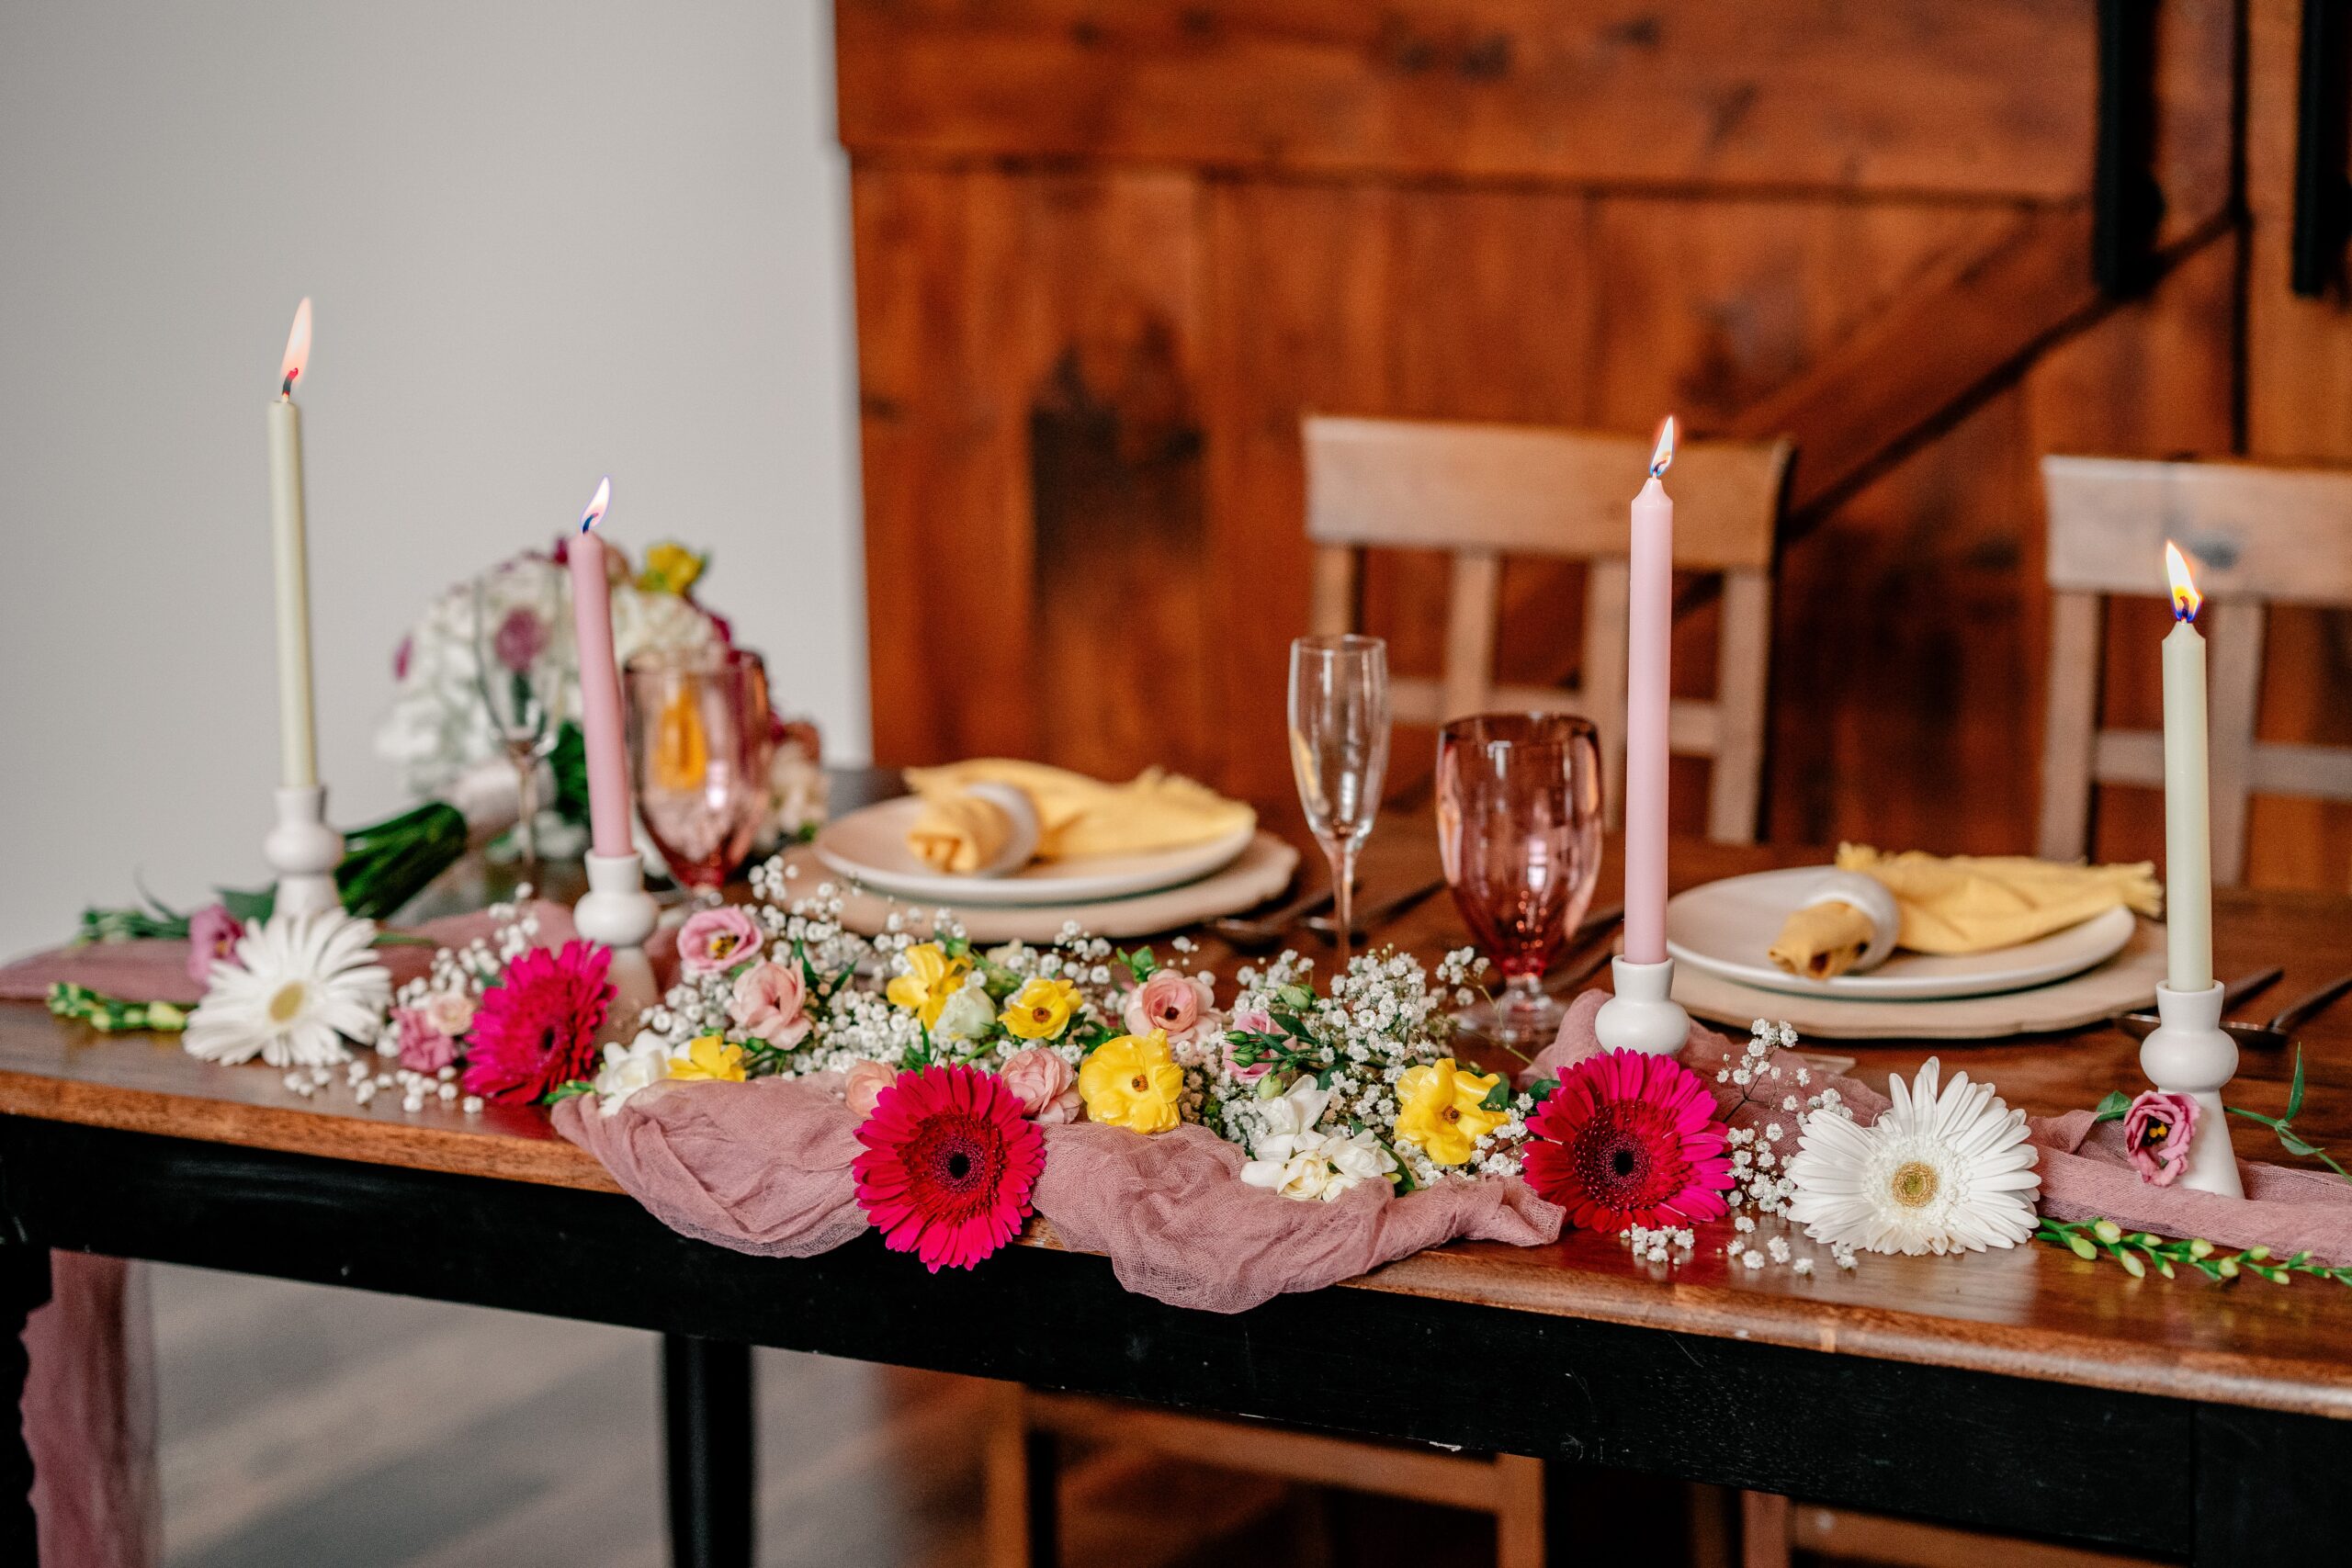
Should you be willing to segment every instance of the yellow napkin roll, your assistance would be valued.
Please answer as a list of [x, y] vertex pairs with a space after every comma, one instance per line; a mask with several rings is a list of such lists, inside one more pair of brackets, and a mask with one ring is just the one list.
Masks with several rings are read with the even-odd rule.
[[1222, 797], [1195, 781], [1152, 767], [1125, 784], [1110, 784], [1046, 764], [1005, 759], [980, 759], [937, 767], [905, 769], [905, 781], [924, 805], [909, 836], [909, 848], [927, 863], [951, 873], [976, 870], [1002, 848], [1011, 825], [1000, 807], [969, 795], [970, 785], [985, 783], [1011, 785], [1024, 794], [1036, 811], [1041, 834], [1035, 858], [1044, 861], [1170, 850], [1214, 840], [1255, 824], [1255, 812], [1246, 805]]
[[[1948, 955], [1985, 952], [2029, 942], [2121, 906], [2153, 917], [2161, 911], [2161, 890], [2150, 863], [2107, 865], [2052, 863], [2027, 857], [1938, 856], [1916, 851], [1889, 856], [1867, 846], [1840, 844], [1837, 868], [1870, 875], [1894, 895], [1901, 919], [1897, 946], [1916, 952]], [[1792, 912], [1769, 953], [1774, 964], [1792, 973], [1825, 980], [1849, 969], [1871, 940], [1869, 916], [1847, 904], [1832, 902]]]

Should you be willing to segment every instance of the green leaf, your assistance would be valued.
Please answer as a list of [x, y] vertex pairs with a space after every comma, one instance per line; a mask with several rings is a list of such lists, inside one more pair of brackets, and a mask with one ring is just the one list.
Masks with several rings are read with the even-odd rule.
[[1541, 1106], [1559, 1089], [1559, 1080], [1555, 1077], [1547, 1077], [1535, 1079], [1528, 1087], [1526, 1091], [1537, 1106]]
[[2113, 1090], [2107, 1094], [2098, 1104], [2095, 1113], [2095, 1121], [2103, 1122], [2122, 1118], [2128, 1111], [2132, 1097], [2120, 1090]]
[[1489, 1111], [1500, 1111], [1507, 1109], [1515, 1092], [1507, 1078], [1502, 1078], [1482, 1098], [1481, 1108]]
[[2312, 1145], [2282, 1122], [2275, 1125], [2274, 1129], [2282, 1145], [2290, 1153], [2300, 1156], [2309, 1156], [2319, 1152], [2316, 1145]]
[[2302, 1105], [2305, 1090], [2304, 1063], [2301, 1048], [2298, 1043], [2288, 1104], [2284, 1119], [2290, 1120], [2298, 1114]]
[[242, 923], [249, 924], [267, 920], [274, 907], [275, 892], [273, 888], [259, 890], [217, 889], [220, 901], [232, 917]]
[[542, 1103], [551, 1105], [565, 1100], [594, 1093], [594, 1084], [588, 1080], [574, 1079], [566, 1082], [550, 1090], [543, 1097]]

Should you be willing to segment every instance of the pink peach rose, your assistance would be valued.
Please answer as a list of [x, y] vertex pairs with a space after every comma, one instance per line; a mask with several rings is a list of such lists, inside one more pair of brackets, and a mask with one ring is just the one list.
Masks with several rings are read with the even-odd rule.
[[1270, 1014], [1263, 1010], [1250, 1009], [1237, 1011], [1232, 1017], [1222, 1048], [1225, 1065], [1229, 1075], [1240, 1082], [1251, 1083], [1263, 1077], [1272, 1067], [1272, 1062], [1242, 1063], [1237, 1059], [1234, 1034], [1270, 1034], [1275, 1032], [1275, 1026]]
[[691, 975], [719, 975], [753, 956], [762, 948], [763, 934], [753, 919], [740, 908], [729, 906], [699, 911], [688, 919], [678, 931], [677, 947], [684, 971]]
[[454, 1038], [461, 1036], [470, 1026], [477, 1010], [474, 998], [461, 991], [437, 991], [427, 995], [419, 1008], [427, 1022], [443, 1033]]
[[849, 1110], [862, 1119], [871, 1115], [883, 1091], [894, 1085], [899, 1071], [877, 1061], [861, 1060], [848, 1068], [843, 1086], [844, 1099]]
[[743, 1032], [781, 1048], [796, 1045], [813, 1027], [805, 1013], [806, 986], [799, 967], [770, 961], [757, 964], [735, 977], [729, 1004], [729, 1018]]
[[393, 1009], [391, 1016], [397, 1030], [399, 1057], [403, 1066], [413, 1072], [434, 1073], [457, 1062], [458, 1049], [456, 1038], [437, 1027], [424, 1010], [404, 1007]]
[[1041, 1046], [1021, 1049], [1006, 1061], [1000, 1075], [1007, 1088], [1022, 1100], [1025, 1112], [1042, 1124], [1064, 1124], [1076, 1122], [1083, 1114], [1083, 1099], [1076, 1086], [1075, 1072], [1057, 1053]]
[[222, 904], [215, 903], [194, 912], [188, 919], [190, 949], [187, 969], [191, 978], [200, 983], [207, 981], [214, 962], [236, 963], [234, 949], [244, 931], [242, 925]]
[[1159, 969], [1129, 996], [1122, 1020], [1130, 1032], [1141, 1036], [1157, 1029], [1173, 1040], [1192, 1030], [1213, 1005], [1213, 989], [1207, 978], [1189, 976], [1171, 969]]
[[2124, 1115], [2124, 1133], [2126, 1155], [2144, 1182], [2160, 1187], [2173, 1185], [2186, 1168], [2200, 1110], [2195, 1100], [2187, 1095], [2150, 1089], [2133, 1100]]

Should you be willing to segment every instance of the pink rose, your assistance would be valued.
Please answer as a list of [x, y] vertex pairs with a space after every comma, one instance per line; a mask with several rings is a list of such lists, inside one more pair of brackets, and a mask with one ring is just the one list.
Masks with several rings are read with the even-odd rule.
[[727, 906], [701, 911], [689, 918], [678, 931], [677, 947], [684, 971], [690, 975], [719, 975], [756, 954], [763, 940], [756, 921], [740, 908]]
[[394, 1008], [391, 1016], [398, 1032], [399, 1057], [403, 1066], [411, 1071], [429, 1074], [454, 1064], [458, 1053], [455, 1038], [435, 1026], [422, 1009]]
[[1022, 1100], [1025, 1112], [1042, 1124], [1065, 1124], [1078, 1121], [1083, 1111], [1083, 1099], [1076, 1086], [1075, 1074], [1068, 1063], [1054, 1051], [1040, 1046], [1020, 1050], [1006, 1061], [1000, 1074], [1006, 1087]]
[[1253, 1083], [1271, 1070], [1272, 1064], [1269, 1061], [1244, 1064], [1237, 1058], [1235, 1034], [1272, 1034], [1276, 1030], [1270, 1014], [1263, 1010], [1250, 1009], [1237, 1011], [1231, 1021], [1222, 1048], [1225, 1066], [1229, 1075], [1240, 1082]]
[[527, 606], [518, 606], [509, 612], [493, 636], [494, 656], [506, 670], [518, 673], [528, 672], [548, 642], [547, 629], [537, 615]]
[[437, 991], [428, 995], [422, 1003], [420, 1010], [427, 1022], [443, 1033], [454, 1039], [462, 1035], [470, 1026], [477, 1010], [474, 998], [461, 991]]
[[860, 1060], [849, 1068], [843, 1084], [844, 1099], [849, 1110], [862, 1119], [871, 1115], [883, 1091], [894, 1085], [899, 1071], [877, 1061]]
[[812, 1021], [805, 1015], [806, 987], [799, 967], [770, 961], [758, 964], [736, 976], [729, 1003], [729, 1016], [740, 1029], [775, 1046], [791, 1047], [809, 1032]]
[[2186, 1168], [2199, 1113], [2199, 1104], [2190, 1096], [2150, 1089], [2133, 1100], [2123, 1117], [2126, 1155], [2144, 1182], [2160, 1187], [2172, 1185]]
[[1213, 989], [1207, 978], [1189, 976], [1171, 969], [1159, 969], [1129, 996], [1122, 1020], [1130, 1032], [1140, 1036], [1160, 1029], [1173, 1041], [1189, 1032], [1213, 1006]]
[[242, 924], [220, 904], [216, 902], [194, 912], [188, 919], [190, 950], [187, 969], [191, 978], [200, 983], [207, 981], [214, 962], [237, 963], [233, 950], [243, 933]]

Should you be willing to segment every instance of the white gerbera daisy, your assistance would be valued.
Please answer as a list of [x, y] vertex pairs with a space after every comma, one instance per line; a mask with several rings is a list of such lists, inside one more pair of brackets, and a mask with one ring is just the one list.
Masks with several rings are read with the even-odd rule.
[[1939, 1092], [1939, 1061], [1930, 1058], [1911, 1086], [1891, 1077], [1892, 1106], [1866, 1129], [1840, 1114], [1818, 1112], [1804, 1118], [1798, 1152], [1785, 1168], [1796, 1189], [1787, 1213], [1816, 1242], [1846, 1245], [1879, 1253], [1933, 1254], [2014, 1246], [2032, 1235], [2039, 1182], [2023, 1112], [2008, 1109], [1988, 1084], [1972, 1085], [1963, 1072]]
[[248, 932], [235, 946], [235, 962], [214, 963], [207, 994], [190, 1019], [182, 1041], [188, 1053], [211, 1060], [239, 1064], [258, 1055], [277, 1067], [334, 1064], [346, 1055], [339, 1036], [366, 1041], [379, 1031], [390, 999], [390, 974], [370, 956], [377, 926], [336, 909], [312, 915], [276, 917]]

